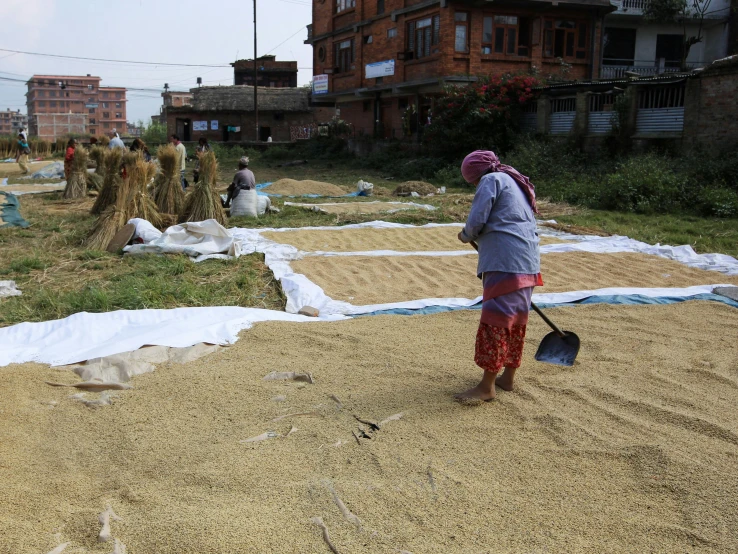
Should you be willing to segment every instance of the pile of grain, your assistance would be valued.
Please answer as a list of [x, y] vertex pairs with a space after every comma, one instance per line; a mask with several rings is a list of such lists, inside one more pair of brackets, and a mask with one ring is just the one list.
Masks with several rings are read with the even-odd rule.
[[438, 187], [426, 182], [420, 181], [408, 181], [399, 185], [395, 190], [393, 194], [396, 195], [406, 195], [410, 193], [415, 192], [422, 196], [424, 196], [437, 193]]
[[264, 190], [271, 194], [278, 194], [286, 196], [316, 195], [325, 196], [343, 196], [347, 194], [348, 190], [333, 184], [324, 182], [309, 180], [296, 180], [284, 178], [277, 181]]
[[329, 214], [372, 214], [387, 213], [399, 211], [414, 210], [421, 209], [417, 206], [409, 203], [391, 202], [365, 202], [355, 201], [353, 202], [348, 202], [324, 204], [312, 204], [290, 203], [293, 207], [299, 207], [313, 211], [317, 211]]
[[[498, 400], [475, 408], [454, 404], [452, 395], [476, 383], [482, 373], [472, 362], [478, 312], [462, 311], [423, 317], [369, 317], [328, 324], [260, 323], [231, 348], [188, 364], [164, 363], [152, 374], [134, 378], [134, 390], [119, 392], [112, 406], [91, 410], [69, 397], [75, 390], [48, 387], [43, 380], [75, 382], [75, 376], [33, 364], [0, 368], [3, 412], [0, 422], [0, 552], [42, 554], [69, 540], [65, 554], [112, 553], [112, 543], [97, 544], [98, 516], [109, 503], [122, 521], [111, 521], [111, 532], [134, 554], [253, 552], [330, 553], [312, 517], [322, 517], [338, 552], [356, 554], [394, 553], [625, 552], [666, 553], [704, 551], [718, 554], [738, 552], [735, 464], [738, 455], [735, 369], [738, 310], [714, 303], [688, 302], [668, 306], [585, 306], [547, 311], [563, 328], [580, 331], [585, 341], [576, 366], [563, 368], [536, 363], [532, 356], [547, 327], [534, 316], [528, 329], [528, 342], [514, 392], [498, 392]], [[315, 384], [262, 380], [272, 370], [313, 372]], [[368, 439], [353, 437], [361, 425], [353, 416], [379, 422], [401, 412], [403, 418], [387, 422]], [[238, 443], [269, 431], [283, 436], [262, 442]]]

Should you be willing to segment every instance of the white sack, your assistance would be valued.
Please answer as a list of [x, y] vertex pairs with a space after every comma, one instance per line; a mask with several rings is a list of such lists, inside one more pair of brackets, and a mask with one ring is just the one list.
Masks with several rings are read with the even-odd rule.
[[260, 216], [265, 214], [271, 206], [271, 198], [267, 196], [263, 195], [257, 195], [257, 211]]
[[242, 254], [240, 242], [236, 241], [230, 232], [216, 221], [212, 219], [203, 222], [187, 223], [173, 226], [169, 228], [157, 238], [146, 244], [137, 244], [125, 247], [124, 251], [130, 254], [146, 254], [151, 253], [156, 254], [179, 253], [195, 258], [218, 254], [224, 254], [231, 257], [238, 257]]
[[251, 190], [241, 190], [238, 195], [232, 199], [230, 215], [234, 217], [244, 216], [249, 217], [257, 217], [258, 211], [257, 191], [253, 189]]
[[18, 289], [17, 289], [15, 281], [0, 281], [0, 298], [14, 296], [19, 296], [23, 293]]

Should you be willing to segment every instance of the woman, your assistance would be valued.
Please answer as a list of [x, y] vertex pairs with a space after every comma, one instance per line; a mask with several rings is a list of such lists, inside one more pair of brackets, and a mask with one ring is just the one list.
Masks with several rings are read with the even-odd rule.
[[[482, 313], [476, 340], [475, 362], [484, 370], [483, 378], [478, 385], [456, 396], [459, 401], [489, 401], [495, 398], [495, 384], [504, 390], [511, 391], [516, 370], [520, 367], [533, 287], [544, 285], [540, 273], [539, 239], [536, 230], [535, 215], [537, 211], [534, 187], [529, 179], [510, 166], [502, 165], [496, 155], [489, 151], [476, 151], [466, 157], [460, 170], [466, 182], [475, 184], [477, 189], [466, 225], [457, 238], [465, 243], [476, 242], [479, 250], [478, 275], [484, 282]], [[504, 367], [504, 375], [497, 376]]]
[[72, 165], [74, 157], [76, 146], [76, 141], [74, 138], [70, 138], [67, 145], [64, 161], [64, 166], [65, 178], [67, 182], [70, 180], [72, 169]]
[[131, 152], [141, 152], [145, 161], [150, 162], [152, 158], [148, 149], [145, 143], [140, 138], [136, 138], [132, 143], [130, 149]]
[[211, 148], [206, 138], [205, 137], [201, 137], [198, 142], [198, 146], [197, 146], [195, 151], [196, 157], [195, 167], [193, 173], [195, 183], [198, 183], [199, 179], [199, 174], [200, 158], [204, 153], [209, 152]]
[[17, 147], [17, 151], [16, 162], [24, 175], [29, 173], [28, 161], [28, 157], [31, 152], [25, 133], [21, 131], [18, 136]]

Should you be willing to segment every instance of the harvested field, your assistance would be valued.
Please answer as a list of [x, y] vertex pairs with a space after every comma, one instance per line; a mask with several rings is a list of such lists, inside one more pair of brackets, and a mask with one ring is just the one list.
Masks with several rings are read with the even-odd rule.
[[[355, 305], [368, 305], [431, 298], [475, 298], [481, 295], [481, 283], [476, 277], [477, 256], [471, 255], [452, 257], [425, 257], [417, 256], [395, 257], [308, 257], [290, 264], [295, 272], [304, 274], [323, 289], [333, 299], [347, 301]], [[738, 277], [691, 268], [683, 264], [655, 256], [629, 253], [601, 254], [572, 252], [542, 255], [542, 270], [545, 286], [537, 288], [536, 292], [558, 292], [617, 287], [683, 287], [704, 284], [738, 284]]]
[[[0, 368], [4, 415], [0, 420], [0, 551], [16, 554], [39, 554], [70, 541], [66, 553], [111, 553], [112, 544], [97, 544], [98, 516], [109, 504], [123, 520], [111, 522], [112, 532], [132, 553], [329, 552], [311, 518], [322, 517], [339, 552], [353, 554], [407, 552], [447, 554], [529, 552], [671, 553], [702, 550], [720, 554], [738, 551], [735, 462], [738, 452], [738, 381], [736, 377], [738, 310], [713, 303], [689, 302], [666, 306], [586, 306], [548, 310], [557, 323], [579, 332], [584, 344], [577, 365], [567, 369], [535, 363], [533, 357], [538, 341], [548, 330], [538, 318], [531, 319], [525, 356], [513, 393], [498, 391], [498, 401], [473, 408], [452, 403], [451, 395], [475, 383], [480, 373], [472, 361], [478, 313], [467, 311], [420, 317], [372, 317], [331, 324], [259, 324], [234, 346], [187, 365], [167, 364], [133, 382], [134, 390], [119, 392], [112, 406], [92, 410], [69, 398], [70, 390], [48, 387], [43, 380], [73, 382], [72, 375], [31, 364]], [[315, 385], [262, 380], [272, 370], [314, 372]], [[402, 418], [382, 425], [371, 440], [353, 438], [360, 425], [353, 417], [377, 421], [402, 413]], [[246, 444], [238, 442], [273, 430], [284, 437]]]
[[[323, 231], [309, 230], [300, 230], [281, 232], [265, 232], [261, 235], [276, 242], [289, 244], [303, 251], [357, 252], [379, 250], [390, 250], [407, 252], [414, 251], [439, 251], [474, 250], [471, 246], [461, 243], [457, 237], [461, 227], [430, 227], [432, 228], [363, 229], [327, 230]], [[541, 245], [566, 242], [552, 237], [541, 237]]]
[[331, 214], [375, 214], [409, 210], [415, 210], [422, 209], [415, 205], [408, 203], [382, 202], [350, 202], [334, 203], [306, 204], [292, 203], [286, 202], [285, 205], [289, 205], [300, 208]]
[[[0, 178], [21, 176], [22, 174], [19, 164], [12, 162], [14, 163], [0, 163]], [[50, 161], [30, 162], [28, 165], [29, 171], [29, 175], [55, 162], [51, 159]]]
[[297, 196], [313, 194], [323, 196], [343, 196], [347, 194], [347, 190], [334, 184], [310, 180], [297, 180], [284, 178], [275, 182], [263, 191], [273, 194], [278, 194], [288, 196]]
[[53, 192], [65, 190], [65, 184], [12, 184], [10, 185], [0, 185], [0, 191], [18, 195]]

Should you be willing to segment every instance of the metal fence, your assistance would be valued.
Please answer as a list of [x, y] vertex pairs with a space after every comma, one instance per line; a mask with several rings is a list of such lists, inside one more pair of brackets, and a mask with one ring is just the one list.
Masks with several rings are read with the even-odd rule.
[[681, 84], [676, 86], [668, 86], [650, 87], [640, 92], [638, 100], [638, 110], [636, 122], [636, 132], [645, 134], [662, 133], [683, 133], [684, 124], [685, 85]]
[[523, 106], [520, 121], [520, 128], [523, 133], [534, 133], [537, 131], [538, 113], [538, 103], [534, 102]]
[[576, 97], [570, 98], [559, 98], [551, 100], [551, 111], [549, 119], [549, 129], [550, 134], [558, 135], [569, 134], [572, 130], [576, 114]]
[[613, 109], [615, 98], [614, 94], [610, 93], [608, 94], [594, 94], [589, 97], [588, 130], [590, 134], [606, 134], [610, 133], [613, 127], [613, 117], [615, 113]]

